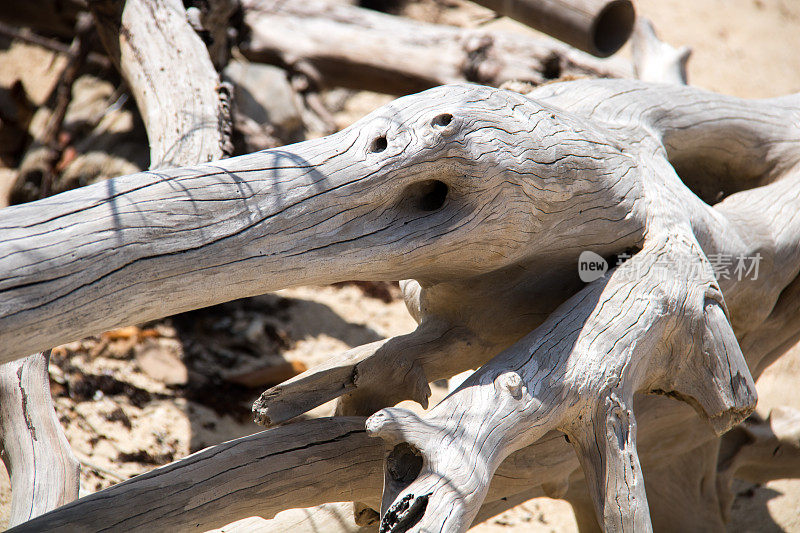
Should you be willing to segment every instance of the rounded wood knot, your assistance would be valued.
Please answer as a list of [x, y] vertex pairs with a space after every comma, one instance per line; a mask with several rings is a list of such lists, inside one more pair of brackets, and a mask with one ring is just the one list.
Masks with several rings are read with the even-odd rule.
[[522, 377], [516, 371], [509, 371], [502, 374], [496, 378], [495, 382], [501, 389], [504, 388], [509, 392], [514, 399], [518, 400], [522, 399], [524, 384]]

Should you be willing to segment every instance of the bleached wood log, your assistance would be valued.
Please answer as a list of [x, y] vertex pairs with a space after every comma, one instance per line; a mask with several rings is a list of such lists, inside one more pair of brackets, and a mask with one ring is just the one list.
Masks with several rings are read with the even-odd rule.
[[0, 365], [0, 448], [0, 454], [11, 478], [12, 496], [9, 526], [17, 525], [78, 498], [80, 465], [72, 452], [55, 412], [50, 393], [48, 366], [50, 353], [39, 353], [20, 360]]
[[[406, 409], [391, 408], [375, 414], [367, 421], [367, 430], [397, 446], [410, 445], [424, 457], [424, 468], [412, 483], [392, 477], [389, 463], [384, 492], [382, 531], [430, 530], [437, 526], [449, 531], [465, 531], [473, 521], [497, 464], [512, 450], [537, 440], [550, 429], [566, 431], [578, 452], [598, 514], [607, 531], [644, 531], [652, 529], [636, 442], [637, 429], [633, 401], [634, 392], [656, 392], [686, 398], [722, 433], [745, 417], [755, 406], [755, 387], [722, 306], [722, 299], [697, 244], [682, 237], [661, 237], [607, 277], [594, 282], [558, 309], [539, 329], [480, 369], [421, 420]], [[670, 276], [675, 265], [699, 263], [698, 275], [686, 279]], [[665, 260], [669, 266], [659, 273], [658, 260]]]
[[374, 501], [380, 493], [380, 463], [385, 453], [383, 442], [366, 437], [363, 418], [338, 417], [297, 423], [238, 439], [205, 449], [177, 462], [156, 469], [88, 496], [18, 527], [15, 531], [101, 531], [109, 527], [127, 531], [194, 531], [215, 528], [251, 516], [270, 518], [282, 510], [356, 498], [363, 501]]
[[[218, 98], [219, 80], [211, 65], [205, 48], [181, 15], [183, 8], [179, 3], [144, 3], [132, 1], [126, 3], [118, 26], [105, 26], [100, 30], [112, 52], [116, 51], [116, 61], [137, 99], [140, 109], [151, 113], [144, 113], [151, 144], [151, 160], [160, 164], [187, 164], [221, 158], [227, 137], [225, 131], [229, 119]], [[16, 525], [76, 499], [79, 486], [79, 464], [73, 455], [52, 406], [47, 368], [50, 356], [37, 354], [20, 361], [13, 361], [0, 366], [0, 395], [2, 407], [0, 422], [3, 438], [3, 458], [11, 474], [12, 488], [12, 512], [10, 525]], [[186, 76], [193, 81], [169, 91], [156, 91], [155, 83], [163, 81], [165, 65], [171, 67], [170, 75]], [[107, 23], [120, 6], [94, 1], [95, 16]], [[199, 103], [200, 113], [185, 114], [187, 102]], [[144, 56], [145, 44], [163, 46]], [[182, 55], [191, 55], [192, 59], [176, 61]], [[123, 36], [118, 44], [116, 40], [115, 29]], [[173, 130], [174, 124], [185, 128], [184, 132]], [[177, 43], [177, 47], [164, 47], [169, 42]], [[214, 127], [208, 128], [208, 119], [213, 119]]]
[[[691, 89], [606, 80], [547, 85], [525, 96], [476, 86], [450, 86], [399, 100], [338, 135], [198, 167], [131, 176], [0, 212], [5, 240], [0, 245], [4, 292], [0, 336], [15, 334], [25, 343], [34, 319], [45, 333], [16, 355], [12, 343], [0, 342], [7, 359], [28, 353], [36, 343], [61, 342], [96, 330], [285, 286], [350, 278], [375, 279], [417, 278], [420, 282], [414, 305], [423, 325], [429, 320], [466, 332], [500, 352], [537, 327], [559, 305], [582, 288], [575, 266], [582, 249], [608, 256], [655, 239], [659, 228], [679, 228], [686, 243], [694, 239], [704, 255], [762, 253], [761, 276], [756, 280], [719, 280], [735, 333], [746, 339], [772, 320], [788, 323], [792, 304], [781, 302], [798, 275], [797, 160], [797, 97], [748, 102]], [[637, 409], [637, 421], [658, 420], [663, 460], [703, 444], [695, 440], [682, 449], [680, 435], [697, 417]], [[724, 412], [738, 396], [704, 396], [684, 380], [672, 387], [696, 398], [711, 413]], [[791, 332], [764, 349], [746, 353], [751, 369], [797, 332]], [[462, 360], [431, 356], [429, 365], [453, 374], [464, 369]], [[407, 351], [397, 369], [410, 370], [418, 354]], [[681, 219], [664, 207], [675, 204], [691, 215]], [[692, 194], [685, 185], [710, 202], [729, 195], [713, 208]], [[211, 290], [198, 292], [186, 284], [195, 279]], [[565, 478], [541, 476], [541, 481], [563, 486]], [[172, 202], [168, 215], [159, 209], [164, 197]], [[373, 392], [388, 388], [385, 381], [368, 386]], [[659, 318], [653, 309], [644, 307], [646, 320]], [[428, 381], [433, 373], [419, 364]], [[65, 316], [79, 308], [81, 316]]]
[[239, 47], [249, 60], [276, 64], [290, 69], [315, 70], [321, 83], [401, 95], [448, 83], [469, 81], [496, 86], [510, 80], [530, 81], [536, 84], [565, 75], [581, 76], [632, 77], [630, 65], [618, 59], [601, 60], [557, 42], [528, 36], [423, 23], [324, 0], [310, 0], [302, 2], [283, 2], [275, 0], [244, 0], [243, 5], [249, 36]]
[[[424, 457], [425, 468], [412, 483], [400, 483], [387, 473], [384, 495], [382, 531], [426, 530], [436, 524], [452, 531], [464, 530], [471, 522], [494, 467], [508, 449], [537, 438], [538, 432], [559, 427], [570, 433], [583, 464], [600, 521], [610, 530], [649, 529], [650, 522], [636, 447], [636, 429], [631, 394], [642, 386], [654, 392], [674, 394], [693, 403], [722, 432], [754, 408], [754, 388], [734, 335], [723, 312], [722, 299], [706, 265], [695, 272], [706, 272], [704, 282], [689, 274], [689, 294], [693, 283], [706, 295], [692, 305], [683, 294], [687, 266], [705, 261], [703, 254], [691, 253], [695, 258], [675, 256], [676, 249], [697, 250], [694, 233], [702, 240], [715, 232], [691, 228], [692, 200], [669, 199], [680, 190], [670, 186], [674, 173], [654, 165], [648, 171], [649, 192], [659, 199], [651, 203], [644, 249], [608, 277], [595, 282], [595, 295], [590, 285], [554, 314], [532, 336], [485, 366], [422, 420], [404, 410], [388, 409], [370, 418], [367, 429], [399, 446], [412, 446]], [[743, 203], [766, 197], [764, 189], [732, 196], [729, 200], [741, 209], [729, 215], [727, 233], [751, 246], [760, 238], [766, 240], [796, 225], [796, 220], [766, 218], [756, 232], [742, 224]], [[788, 199], [784, 205], [795, 205], [799, 185], [796, 172], [789, 171], [766, 188], [783, 189]], [[788, 254], [788, 275], [797, 276], [797, 243], [790, 237], [771, 259]], [[656, 327], [666, 308], [671, 316], [686, 314], [683, 324], [691, 329], [682, 332], [673, 325]], [[726, 284], [731, 301], [738, 307], [750, 287], [740, 282]], [[665, 117], [658, 112], [656, 141], [674, 149], [663, 128]], [[705, 316], [701, 346], [690, 316]], [[657, 263], [643, 268], [637, 262], [667, 259], [659, 276]], [[581, 307], [598, 314], [600, 324], [580, 312]], [[691, 351], [700, 348], [704, 357], [717, 357], [719, 362], [707, 361]], [[654, 364], [654, 352], [669, 355], [667, 359]], [[701, 365], [678, 372], [676, 365]], [[758, 217], [749, 210], [747, 219], [751, 225]], [[797, 154], [786, 160], [789, 167], [797, 162]], [[482, 450], [463, 458], [463, 450]], [[770, 309], [780, 293], [772, 291]], [[653, 192], [664, 184], [671, 192]], [[689, 345], [673, 346], [677, 338]], [[562, 354], [553, 360], [553, 350]], [[593, 349], [602, 356], [592, 358]], [[699, 211], [707, 209], [694, 202]], [[596, 369], [590, 361], [600, 361]]]
[[[252, 516], [271, 518], [285, 509], [356, 499], [378, 506], [383, 478], [381, 464], [388, 450], [382, 441], [367, 437], [363, 417], [337, 417], [310, 420], [283, 426], [207, 448], [188, 457], [88, 496], [22, 525], [11, 531], [99, 531], [110, 526], [128, 531], [166, 530], [181, 531], [215, 528]], [[542, 440], [535, 451], [531, 449], [514, 453], [500, 469], [487, 499], [494, 501], [516, 493], [531, 480], [526, 474], [533, 471], [546, 477], [567, 477], [578, 468], [573, 455], [563, 454], [547, 465], [536, 454], [544, 451], [552, 453], [564, 446], [564, 436], [553, 434]], [[108, 508], [114, 508], [114, 514], [109, 516]]]
[[151, 151], [151, 167], [160, 168], [177, 166], [219, 159], [220, 154], [230, 154], [230, 126], [228, 89], [222, 85], [202, 41], [189, 24], [183, 4], [178, 0], [128, 0], [124, 2], [105, 0], [92, 0], [89, 5], [97, 22], [96, 27], [106, 48], [130, 87], [147, 130]]
[[508, 16], [584, 51], [600, 57], [607, 57], [618, 51], [626, 43], [634, 27], [635, 13], [633, 5], [629, 0], [476, 0], [477, 3], [498, 12], [498, 14]]

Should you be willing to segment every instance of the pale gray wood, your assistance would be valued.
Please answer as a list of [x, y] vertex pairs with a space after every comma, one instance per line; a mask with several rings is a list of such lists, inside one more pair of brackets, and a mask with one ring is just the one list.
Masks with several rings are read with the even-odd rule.
[[89, 4], [96, 21], [97, 30], [106, 48], [130, 87], [147, 130], [151, 151], [151, 168], [171, 167], [215, 160], [230, 152], [230, 124], [227, 89], [222, 85], [203, 42], [190, 26], [183, 4], [180, 0], [127, 0], [123, 2], [100, 0]]
[[[202, 42], [189, 25], [182, 4], [174, 1], [144, 2], [133, 0], [123, 4], [98, 2], [92, 4], [95, 16], [101, 23], [98, 28], [136, 99], [145, 121], [151, 145], [151, 161], [159, 165], [179, 165], [222, 158], [229, 130], [229, 118], [220, 98], [220, 82]], [[0, 422], [3, 434], [3, 458], [11, 474], [12, 490], [11, 525], [16, 525], [76, 499], [79, 486], [79, 464], [74, 457], [53, 409], [50, 393], [47, 365], [50, 358], [38, 353], [21, 361], [13, 361], [0, 366], [0, 396], [2, 408]]]
[[[337, 135], [207, 165], [125, 177], [30, 205], [0, 211], [0, 271], [12, 273], [1, 281], [0, 345], [6, 359], [102, 329], [282, 287], [347, 279], [418, 279], [406, 285], [421, 328], [392, 353], [392, 367], [369, 363], [373, 348], [295, 380], [268, 401], [299, 411], [309, 406], [304, 393], [326, 398], [346, 393], [353, 399], [340, 412], [374, 409], [403, 397], [420, 399], [428, 393], [421, 384], [471, 368], [533, 334], [476, 374], [429, 415], [449, 428], [445, 442], [457, 441], [476, 454], [452, 463], [434, 461], [415, 484], [422, 484], [437, 467], [470, 495], [451, 507], [445, 491], [434, 491], [422, 519], [437, 522], [435, 510], [452, 509], [454, 531], [468, 527], [503, 456], [540, 438], [546, 428], [568, 431], [590, 480], [612, 476], [609, 492], [590, 482], [598, 513], [610, 527], [647, 524], [642, 484], [624, 484], [622, 474], [644, 476], [651, 456], [664, 463], [717, 438], [691, 410], [672, 400], [661, 410], [633, 395], [638, 391], [673, 392], [692, 403], [721, 432], [752, 409], [751, 380], [734, 338], [755, 339], [762, 327], [792, 323], [797, 304], [788, 299], [800, 269], [798, 198], [798, 97], [748, 102], [688, 88], [608, 80], [549, 84], [526, 96], [473, 85], [452, 85], [398, 100]], [[755, 280], [720, 280], [717, 290], [704, 269], [686, 274], [667, 267], [662, 276], [619, 275], [670, 257], [674, 264], [708, 265], [707, 255], [761, 253], [761, 275]], [[575, 271], [580, 252], [589, 249], [605, 257], [636, 246], [645, 248], [606, 279], [584, 288]], [[419, 443], [427, 458], [461, 447], [437, 445], [436, 433], [403, 412], [376, 426], [374, 431]], [[542, 461], [521, 479], [547, 485], [560, 494], [573, 473], [537, 471], [556, 459], [555, 449], [537, 456]], [[743, 353], [753, 372], [795, 335], [796, 329]], [[532, 340], [543, 361], [506, 366]], [[434, 341], [447, 333], [463, 344], [454, 353]], [[619, 391], [603, 389], [604, 379], [620, 378]], [[584, 451], [592, 438], [602, 443], [599, 455]], [[521, 409], [535, 403], [530, 391], [551, 410]], [[608, 426], [625, 439], [602, 441]], [[544, 322], [573, 325], [575, 331], [543, 327]], [[387, 492], [387, 509], [393, 496], [412, 489], [396, 487]], [[30, 344], [14, 353], [12, 335]], [[590, 305], [591, 299], [609, 302], [609, 309]], [[721, 379], [729, 368], [739, 380]], [[547, 363], [559, 380], [547, 378]], [[568, 339], [581, 340], [574, 352]]]
[[252, 516], [270, 518], [282, 510], [294, 507], [309, 507], [325, 501], [336, 502], [355, 498], [373, 502], [381, 490], [380, 465], [386, 450], [382, 441], [366, 437], [363, 418], [338, 417], [297, 423], [241, 438], [205, 449], [179, 461], [156, 469], [88, 496], [20, 526], [12, 531], [100, 531], [109, 529], [131, 531], [202, 531]]
[[659, 83], [686, 84], [687, 80], [686, 66], [691, 54], [691, 48], [684, 46], [676, 48], [660, 40], [657, 35], [651, 21], [646, 18], [638, 17], [636, 21], [631, 39], [632, 60], [635, 77], [643, 81]]
[[1, 456], [11, 478], [12, 496], [9, 526], [17, 525], [74, 500], [78, 497], [80, 464], [74, 456], [55, 412], [50, 393], [48, 366], [49, 353], [40, 353], [0, 366], [0, 444]]
[[[377, 506], [383, 479], [381, 468], [387, 449], [383, 441], [366, 436], [363, 417], [333, 417], [299, 422], [213, 446], [170, 464], [88, 496], [22, 525], [11, 531], [99, 531], [110, 527], [127, 531], [194, 531], [219, 527], [252, 516], [271, 518], [284, 509], [355, 499]], [[533, 450], [523, 450], [511, 456], [499, 470], [487, 499], [495, 501], [518, 492], [531, 481], [518, 479], [531, 469], [548, 476], [568, 476], [578, 468], [574, 455], [568, 453], [547, 465], [541, 463]], [[541, 440], [538, 451], [555, 452], [564, 441], [563, 436], [552, 434]]]
[[322, 83], [400, 95], [447, 83], [470, 81], [496, 86], [511, 80], [529, 81], [537, 84], [562, 76], [632, 76], [630, 63], [616, 58], [601, 60], [556, 41], [508, 33], [423, 23], [326, 0], [305, 0], [301, 2], [283, 2], [279, 0], [245, 0], [243, 5], [249, 36], [240, 46], [244, 55], [254, 61], [269, 62], [305, 73], [311, 70]]

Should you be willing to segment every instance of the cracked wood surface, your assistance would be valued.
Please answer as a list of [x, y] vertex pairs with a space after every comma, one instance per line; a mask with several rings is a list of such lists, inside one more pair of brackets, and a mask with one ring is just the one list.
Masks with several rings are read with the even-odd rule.
[[[524, 96], [478, 86], [454, 85], [395, 101], [341, 133], [325, 138], [196, 167], [130, 176], [0, 212], [0, 224], [8, 236], [0, 245], [3, 300], [0, 316], [0, 341], [23, 332], [24, 351], [6, 343], [5, 360], [29, 353], [36, 345], [56, 344], [107, 328], [282, 287], [346, 279], [418, 279], [407, 285], [412, 313], [422, 321], [416, 336], [433, 331], [462, 331], [464, 343], [456, 358], [448, 356], [447, 342], [420, 350], [385, 350], [389, 371], [378, 363], [347, 385], [354, 372], [329, 367], [329, 381], [309, 371], [269, 400], [274, 403], [313, 390], [319, 397], [348, 393], [340, 412], [371, 411], [403, 397], [424, 400], [422, 383], [463, 371], [499, 353], [542, 324], [556, 308], [583, 288], [575, 268], [580, 251], [590, 249], [607, 258], [625, 250], [647, 249], [638, 261], [659, 256], [654, 243], [672, 240], [691, 244], [665, 247], [662, 251], [691, 250], [698, 263], [715, 254], [762, 254], [761, 275], [756, 281], [719, 280], [720, 297], [708, 308], [689, 297], [674, 340], [688, 341], [684, 328], [694, 323], [712, 328], [710, 339], [728, 339], [710, 353], [747, 378], [733, 348], [723, 306], [753, 372], [799, 334], [797, 328], [764, 339], [761, 325], [796, 324], [796, 278], [799, 270], [797, 189], [798, 97], [746, 102], [693, 89], [608, 80], [552, 84]], [[745, 388], [704, 388], [687, 377], [687, 365], [661, 369], [659, 347], [643, 343], [641, 349], [616, 352], [636, 369], [621, 398], [629, 404], [637, 390], [675, 391], [695, 402], [722, 430], [752, 408]], [[661, 412], [637, 397], [635, 422], [653, 439], [632, 473], [647, 475], [648, 455], [667, 461], [715, 439], [695, 414], [671, 400]], [[467, 527], [502, 455], [533, 436], [523, 434], [492, 456], [458, 528]], [[665, 297], [643, 307], [643, 322], [661, 323], [683, 300]], [[571, 475], [534, 470], [528, 478], [559, 494]], [[581, 456], [589, 476], [619, 471], [620, 463]], [[621, 522], [636, 524], [643, 493], [634, 489]], [[525, 390], [527, 381], [508, 375], [500, 387], [513, 395]], [[480, 448], [475, 433], [458, 431], [451, 435]], [[610, 495], [593, 491], [600, 517]], [[32, 334], [34, 320], [47, 325], [39, 338]], [[359, 365], [381, 351], [365, 347]], [[685, 443], [683, 436], [698, 424], [697, 439]], [[556, 364], [569, 353], [556, 350], [550, 362]], [[186, 285], [194, 278], [206, 291]], [[596, 295], [597, 283], [582, 290]], [[463, 398], [465, 385], [450, 398]], [[719, 381], [722, 364], [710, 376]], [[555, 415], [547, 424], [563, 427]], [[369, 393], [355, 398], [360, 387]]]
[[54, 409], [50, 392], [48, 367], [49, 353], [40, 353], [0, 366], [0, 445], [2, 449], [2, 459], [9, 473], [13, 490], [9, 526], [17, 525], [78, 498], [79, 484], [79, 463], [72, 453]]
[[[322, 503], [356, 499], [378, 506], [382, 480], [382, 463], [388, 449], [382, 441], [367, 436], [363, 417], [333, 417], [299, 422], [213, 446], [170, 464], [88, 496], [17, 527], [11, 531], [100, 531], [111, 527], [128, 531], [168, 530], [173, 531], [193, 531], [218, 527], [251, 516], [271, 518], [277, 513], [291, 507], [311, 507]], [[541, 464], [531, 448], [512, 455], [498, 470], [497, 478], [489, 492], [488, 501], [498, 501], [516, 493], [529, 482], [519, 478], [528, 469], [541, 470], [543, 465], [554, 475], [569, 475], [578, 464], [572, 454], [562, 454], [561, 459], [546, 465]], [[563, 442], [562, 435], [552, 434], [541, 440], [537, 452], [558, 450]], [[109, 507], [116, 509], [112, 517], [108, 511]]]
[[[166, 166], [202, 162], [223, 157], [230, 129], [230, 121], [219, 80], [202, 42], [189, 25], [182, 4], [173, 1], [112, 3], [96, 0], [90, 4], [98, 23], [98, 30], [133, 94], [144, 118], [151, 147], [152, 165]], [[49, 355], [37, 354], [20, 361], [12, 361], [0, 366], [1, 427], [3, 438], [3, 458], [11, 475], [12, 493], [11, 525], [19, 524], [78, 498], [79, 465], [73, 455], [53, 408], [48, 373]]]

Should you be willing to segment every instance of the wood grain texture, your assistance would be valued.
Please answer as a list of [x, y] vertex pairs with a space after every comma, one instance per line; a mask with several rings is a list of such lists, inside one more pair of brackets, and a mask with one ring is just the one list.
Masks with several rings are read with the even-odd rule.
[[55, 412], [50, 393], [48, 366], [50, 352], [37, 354], [0, 366], [0, 444], [3, 460], [11, 478], [12, 498], [9, 526], [15, 526], [78, 498], [79, 487], [79, 464], [72, 452]]
[[[568, 434], [583, 467], [598, 518], [610, 529], [646, 528], [669, 516], [649, 513], [642, 481], [650, 470], [718, 441], [715, 435], [741, 420], [754, 406], [751, 374], [798, 335], [796, 293], [800, 268], [800, 179], [800, 97], [747, 102], [694, 89], [619, 80], [588, 80], [542, 86], [526, 96], [476, 85], [451, 85], [397, 100], [336, 135], [214, 163], [124, 177], [32, 204], [0, 211], [4, 239], [0, 244], [0, 342], [5, 360], [100, 330], [287, 286], [353, 279], [416, 279], [403, 285], [420, 327], [409, 336], [362, 348], [280, 386], [261, 405], [271, 423], [338, 395], [347, 395], [338, 412], [369, 414], [404, 397], [426, 401], [427, 382], [478, 366], [501, 353], [422, 419], [392, 408], [374, 415], [368, 429], [392, 442], [383, 507], [384, 529], [425, 528], [463, 531], [478, 512], [499, 464], [515, 450], [539, 450], [538, 463], [518, 477], [519, 483], [542, 484], [551, 494], [566, 494], [576, 469], [547, 470], [571, 445], [538, 448], [544, 435]], [[607, 259], [627, 250], [633, 257], [596, 282], [585, 285], [576, 273], [579, 254], [587, 249]], [[715, 255], [754, 256], [761, 255], [759, 276], [715, 280], [709, 268]], [[655, 403], [641, 393], [669, 394], [693, 405], [664, 399]]]
[[130, 87], [145, 124], [151, 149], [151, 168], [163, 168], [210, 161], [230, 153], [229, 141], [230, 130], [226, 107], [229, 95], [223, 86], [202, 41], [189, 24], [183, 3], [178, 0], [135, 0], [120, 2], [109, 0], [90, 0], [89, 5], [96, 20], [98, 32], [106, 48]]
[[[99, 23], [98, 29], [136, 99], [145, 121], [150, 142], [152, 163], [160, 165], [179, 165], [222, 158], [230, 119], [221, 99], [219, 79], [211, 64], [204, 45], [188, 24], [181, 2], [144, 2], [132, 1], [121, 3], [95, 1], [90, 4]], [[11, 474], [12, 488], [12, 508], [11, 525], [16, 525], [76, 499], [78, 495], [79, 468], [53, 409], [49, 385], [48, 356], [37, 354], [20, 361], [13, 361], [0, 366], [1, 427], [3, 438], [3, 458]], [[177, 85], [167, 83], [167, 78], [179, 79]]]

